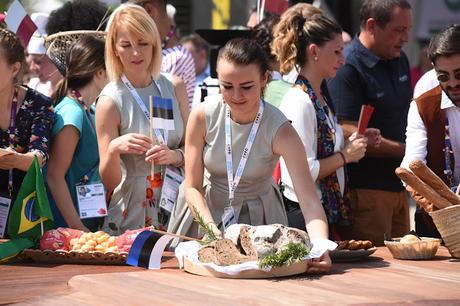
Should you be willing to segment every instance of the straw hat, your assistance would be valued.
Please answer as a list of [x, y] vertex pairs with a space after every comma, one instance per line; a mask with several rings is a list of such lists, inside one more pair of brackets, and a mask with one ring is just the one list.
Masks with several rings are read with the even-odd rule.
[[45, 38], [45, 46], [47, 50], [47, 56], [51, 59], [58, 69], [63, 76], [66, 72], [66, 62], [65, 64], [67, 50], [69, 50], [72, 44], [84, 35], [92, 35], [98, 38], [105, 40], [106, 33], [102, 31], [92, 31], [80, 30], [78, 31], [73, 31], [59, 32], [51, 35]]

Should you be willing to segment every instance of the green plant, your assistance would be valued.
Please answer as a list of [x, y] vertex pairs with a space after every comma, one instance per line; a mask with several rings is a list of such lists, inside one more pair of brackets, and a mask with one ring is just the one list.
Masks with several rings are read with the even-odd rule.
[[215, 234], [208, 222], [207, 224], [205, 221], [198, 210], [194, 205], [192, 205], [193, 209], [193, 214], [195, 222], [197, 222], [202, 230], [204, 231], [205, 235], [204, 234], [204, 239], [199, 242], [202, 244], [208, 244], [219, 239]]
[[299, 261], [309, 253], [303, 243], [288, 243], [285, 247], [276, 253], [268, 255], [263, 258], [259, 261], [259, 267], [263, 269], [267, 267], [277, 267], [285, 265], [289, 265], [295, 262]]

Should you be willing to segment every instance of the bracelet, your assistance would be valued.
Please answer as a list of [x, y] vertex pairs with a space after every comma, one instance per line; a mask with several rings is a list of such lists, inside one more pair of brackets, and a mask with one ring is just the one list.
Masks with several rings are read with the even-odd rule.
[[181, 149], [175, 149], [175, 151], [179, 152], [179, 153], [181, 156], [181, 162], [175, 165], [177, 167], [182, 167], [184, 165], [185, 161], [184, 151]]
[[341, 151], [336, 152], [340, 155], [343, 161], [343, 165], [344, 167], [347, 163], [345, 156]]

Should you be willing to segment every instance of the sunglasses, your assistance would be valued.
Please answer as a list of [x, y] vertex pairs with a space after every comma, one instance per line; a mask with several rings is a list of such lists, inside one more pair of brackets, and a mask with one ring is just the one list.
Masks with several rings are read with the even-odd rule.
[[[450, 79], [450, 74], [440, 73], [442, 74], [437, 74], [437, 78], [439, 82], [448, 82]], [[460, 70], [454, 73], [454, 78], [458, 80], [460, 80]]]

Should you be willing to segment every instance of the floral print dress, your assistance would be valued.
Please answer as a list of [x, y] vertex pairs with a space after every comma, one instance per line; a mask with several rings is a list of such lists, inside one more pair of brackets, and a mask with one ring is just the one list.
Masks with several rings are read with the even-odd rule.
[[[36, 150], [41, 152], [46, 160], [49, 153], [49, 142], [53, 119], [53, 111], [51, 99], [43, 95], [32, 89], [27, 88], [24, 100], [20, 103], [20, 107], [16, 116], [16, 126], [14, 134], [14, 150], [19, 153], [25, 153]], [[13, 181], [12, 202], [16, 197], [20, 186], [25, 175], [25, 172], [14, 168], [13, 173]], [[0, 170], [0, 196], [8, 196], [8, 170]], [[5, 129], [0, 129], [0, 148], [8, 148], [10, 144], [9, 135], [9, 128]]]

